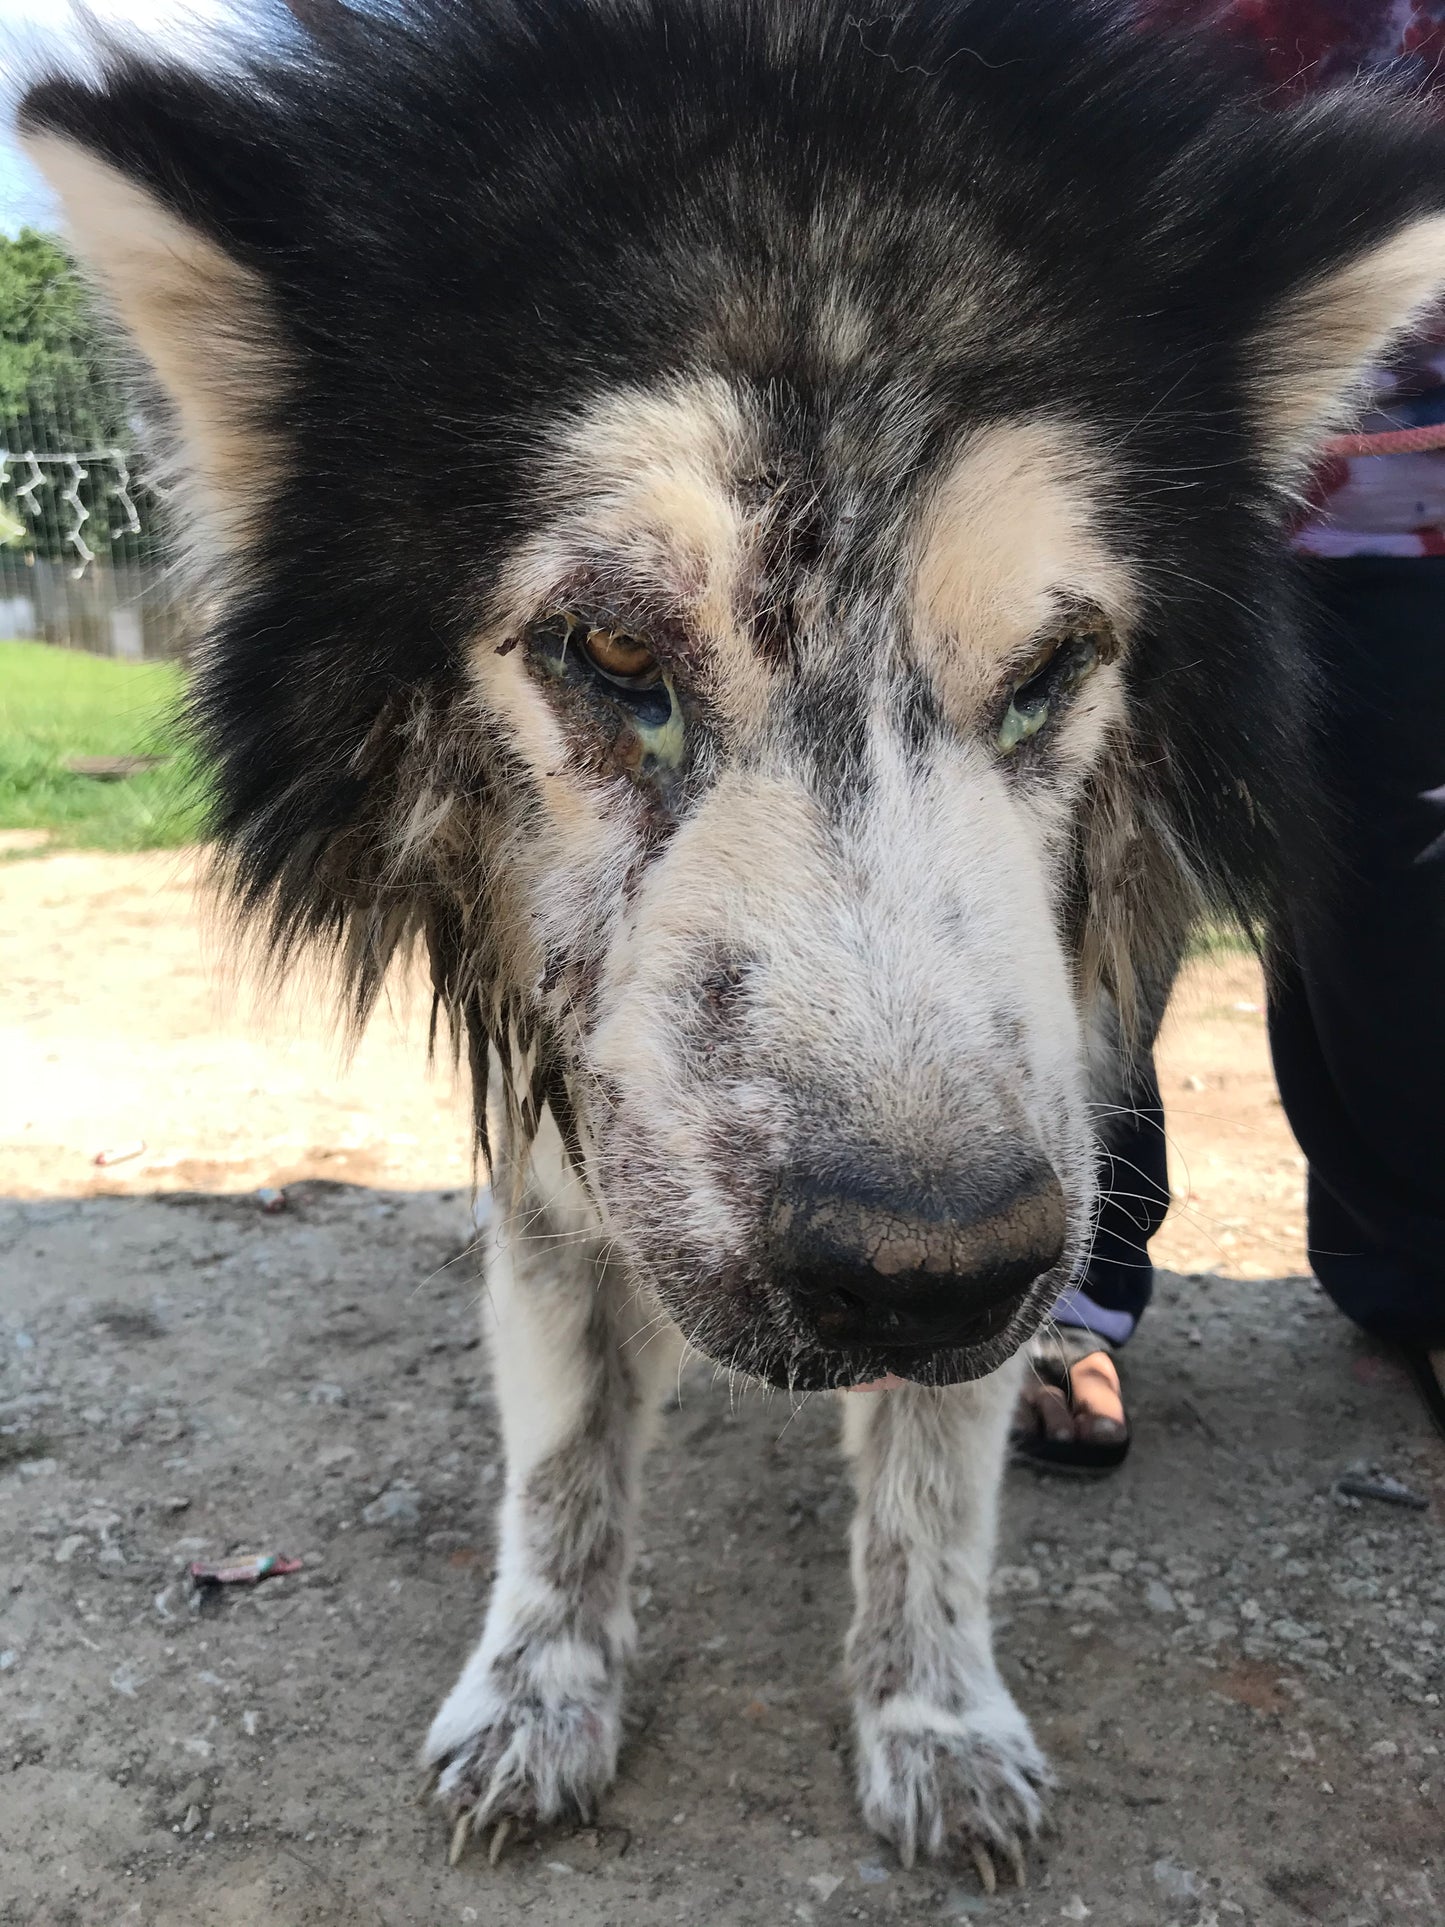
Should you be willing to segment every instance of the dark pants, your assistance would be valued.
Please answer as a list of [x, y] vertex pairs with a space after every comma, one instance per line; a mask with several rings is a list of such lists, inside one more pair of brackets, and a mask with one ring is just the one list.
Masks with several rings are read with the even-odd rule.
[[[1269, 1001], [1269, 1038], [1283, 1106], [1308, 1163], [1307, 1215], [1310, 1261], [1321, 1284], [1347, 1317], [1383, 1338], [1445, 1344], [1445, 559], [1358, 558], [1315, 565], [1318, 645], [1331, 690], [1323, 769], [1341, 821], [1342, 859], [1325, 904], [1296, 905], [1279, 937], [1282, 956]], [[1105, 1135], [1099, 1236], [1079, 1297], [1061, 1307], [1061, 1322], [1094, 1323], [1112, 1337], [1125, 1336], [1149, 1302], [1153, 1279], [1146, 1246], [1168, 1207], [1162, 1108], [1151, 1072], [1134, 1115], [1117, 1119]]]

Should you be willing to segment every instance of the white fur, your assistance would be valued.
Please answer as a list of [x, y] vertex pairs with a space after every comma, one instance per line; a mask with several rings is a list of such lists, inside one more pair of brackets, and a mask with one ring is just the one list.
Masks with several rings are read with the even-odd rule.
[[[507, 1456], [496, 1571], [483, 1634], [428, 1733], [423, 1756], [437, 1776], [437, 1797], [476, 1830], [507, 1817], [540, 1822], [590, 1810], [615, 1775], [624, 1665], [636, 1637], [628, 1590], [640, 1463], [660, 1393], [676, 1368], [675, 1334], [653, 1330], [646, 1305], [604, 1261], [596, 1217], [568, 1167], [555, 1126], [548, 1119], [522, 1169], [503, 1167], [504, 1206], [495, 1216], [483, 1314]], [[613, 1457], [617, 1504], [585, 1521], [615, 1530], [623, 1550], [614, 1562], [570, 1587], [542, 1569], [557, 1535], [546, 1494], [547, 1464], [573, 1448], [589, 1424], [601, 1432], [596, 1453]]]
[[986, 1379], [940, 1391], [911, 1387], [846, 1395], [843, 1440], [855, 1467], [859, 1501], [851, 1533], [855, 1614], [847, 1645], [855, 1707], [858, 1797], [868, 1823], [894, 1843], [905, 1863], [960, 1847], [994, 1849], [1015, 1863], [1040, 1820], [1048, 1769], [994, 1662], [988, 1606], [1000, 1469], [1021, 1370], [1018, 1358]]

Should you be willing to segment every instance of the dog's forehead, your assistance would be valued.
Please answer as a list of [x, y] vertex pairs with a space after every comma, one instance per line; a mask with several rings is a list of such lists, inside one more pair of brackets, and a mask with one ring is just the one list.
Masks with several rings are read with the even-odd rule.
[[959, 702], [980, 698], [987, 691], [989, 671], [1076, 606], [1099, 609], [1121, 634], [1129, 629], [1138, 593], [1127, 559], [1106, 537], [1106, 524], [1118, 487], [1104, 438], [1063, 415], [1048, 413], [998, 422], [968, 432], [918, 504], [910, 546], [909, 609], [915, 647]]
[[552, 429], [536, 486], [537, 534], [526, 544], [512, 572], [519, 590], [547, 596], [557, 586], [578, 578], [611, 579], [640, 593], [663, 598], [711, 631], [735, 592], [748, 524], [738, 480], [758, 458], [762, 425], [742, 388], [716, 375], [615, 388], [599, 395]]
[[[921, 463], [904, 385], [799, 419], [750, 384], [711, 373], [609, 390], [553, 427], [536, 489], [534, 530], [508, 571], [508, 602], [519, 611], [545, 605], [576, 582], [673, 611], [738, 673], [775, 667], [786, 647], [848, 647], [867, 641], [867, 623], [830, 621], [841, 604], [872, 609], [906, 651], [937, 666], [964, 696], [969, 686], [991, 687], [992, 672], [1069, 604], [1094, 603], [1123, 625], [1134, 597], [1128, 570], [1103, 533], [1114, 484], [1104, 440], [1059, 413], [929, 428], [943, 454]], [[781, 607], [794, 633], [780, 637]]]

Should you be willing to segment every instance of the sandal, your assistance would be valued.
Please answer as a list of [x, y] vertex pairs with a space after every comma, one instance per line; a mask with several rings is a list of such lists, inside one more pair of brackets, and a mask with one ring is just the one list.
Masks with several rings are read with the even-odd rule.
[[1430, 1349], [1423, 1345], [1409, 1344], [1400, 1346], [1400, 1356], [1436, 1429], [1445, 1438], [1445, 1387], [1438, 1369], [1432, 1361]]
[[[1109, 1441], [1077, 1438], [1053, 1439], [1036, 1426], [1015, 1429], [1010, 1439], [1015, 1455], [1029, 1463], [1071, 1473], [1100, 1474], [1117, 1469], [1128, 1455], [1132, 1435], [1127, 1427], [1121, 1437]], [[1036, 1334], [1024, 1350], [1029, 1366], [1044, 1383], [1058, 1388], [1069, 1399], [1071, 1371], [1089, 1356], [1102, 1352], [1117, 1358], [1117, 1348], [1100, 1334], [1079, 1327], [1056, 1326]]]

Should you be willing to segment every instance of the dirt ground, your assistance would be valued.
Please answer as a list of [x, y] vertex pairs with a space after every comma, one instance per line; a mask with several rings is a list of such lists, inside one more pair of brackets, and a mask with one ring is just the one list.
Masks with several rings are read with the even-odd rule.
[[[1196, 965], [1181, 992], [1162, 1054], [1178, 1204], [1157, 1248], [1171, 1271], [1129, 1359], [1137, 1445], [1121, 1476], [1089, 1487], [1011, 1474], [998, 1589], [1003, 1663], [1065, 1783], [1027, 1891], [983, 1899], [971, 1871], [900, 1868], [853, 1817], [837, 1655], [847, 1612], [846, 1494], [825, 1402], [729, 1401], [705, 1370], [684, 1381], [653, 1461], [639, 1584], [642, 1639], [620, 1782], [598, 1825], [448, 1871], [439, 1823], [413, 1803], [415, 1746], [476, 1628], [487, 1581], [498, 1447], [480, 1367], [465, 1126], [448, 1081], [424, 1075], [421, 1007], [385, 1012], [344, 1072], [315, 1003], [219, 995], [184, 859], [56, 855], [0, 863], [0, 1922], [252, 1927], [553, 1923], [558, 1927], [992, 1920], [1174, 1927], [1445, 1922], [1445, 1459], [1391, 1364], [1352, 1336], [1304, 1274], [1299, 1160], [1272, 1092], [1255, 967], [1241, 958]], [[303, 1571], [198, 1607], [183, 1576], [187, 1561], [241, 1550], [298, 1555]], [[1430, 1502], [1423, 1511], [1343, 1498], [1333, 1482], [1352, 1466], [1379, 1467]], [[255, 1194], [285, 1186], [288, 1208], [269, 1216]]]

